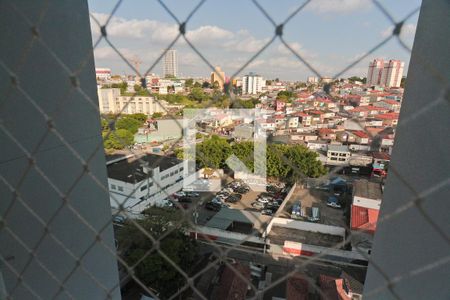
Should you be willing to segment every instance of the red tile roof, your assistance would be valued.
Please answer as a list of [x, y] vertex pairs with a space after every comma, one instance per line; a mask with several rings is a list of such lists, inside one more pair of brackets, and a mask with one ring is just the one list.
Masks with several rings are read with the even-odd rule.
[[307, 112], [309, 113], [318, 115], [322, 115], [324, 112], [317, 110], [311, 110]]
[[384, 152], [376, 152], [372, 153], [372, 156], [376, 159], [390, 160], [390, 155], [388, 153]]
[[380, 102], [384, 102], [388, 104], [395, 105], [400, 105], [400, 103], [398, 101], [387, 99], [383, 100]]
[[321, 297], [322, 299], [331, 300], [351, 300], [351, 299], [346, 293], [344, 289], [344, 281], [345, 279], [340, 278], [336, 278], [322, 274], [322, 275], [319, 276], [319, 286], [321, 287], [322, 293], [325, 298]]
[[352, 205], [351, 210], [351, 229], [365, 231], [370, 233], [374, 233], [376, 229], [376, 225], [378, 218], [379, 210], [373, 209]]
[[296, 274], [288, 278], [287, 282], [286, 293], [286, 299], [289, 300], [307, 300], [308, 298], [308, 281], [299, 275], [297, 274]]
[[332, 129], [328, 128], [320, 128], [318, 131], [320, 135], [325, 134], [330, 134], [335, 132]]
[[387, 113], [375, 115], [374, 117], [378, 119], [391, 120], [398, 119], [399, 117], [399, 113], [395, 113], [394, 112], [390, 113]]
[[363, 138], [367, 138], [370, 136], [367, 133], [361, 130], [354, 130], [356, 131], [351, 131], [351, 133], [352, 133], [358, 137]]
[[237, 263], [233, 265], [234, 269], [242, 275], [247, 280], [243, 280], [243, 278], [235, 273], [230, 267], [226, 266], [223, 272], [220, 280], [220, 284], [215, 299], [222, 300], [242, 300], [246, 299], [247, 289], [249, 282], [251, 282], [250, 273], [250, 268]]

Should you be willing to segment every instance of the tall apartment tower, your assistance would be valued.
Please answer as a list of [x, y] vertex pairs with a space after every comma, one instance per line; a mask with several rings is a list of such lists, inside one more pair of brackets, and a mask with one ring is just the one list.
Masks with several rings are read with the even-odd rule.
[[178, 73], [178, 64], [177, 53], [175, 49], [169, 49], [166, 53], [164, 57], [163, 68], [163, 76], [166, 77], [177, 77]]
[[257, 94], [262, 92], [262, 88], [265, 87], [265, 81], [262, 76], [253, 73], [249, 73], [248, 75], [243, 76], [242, 83], [242, 93], [245, 94]]
[[377, 85], [389, 87], [400, 87], [401, 80], [403, 75], [404, 66], [404, 62], [397, 60], [393, 60], [385, 61], [382, 59], [376, 59], [368, 64], [369, 66], [367, 78], [367, 84], [372, 85]]
[[220, 91], [221, 90], [223, 90], [224, 86], [225, 78], [225, 74], [221, 69], [219, 66], [215, 67], [214, 73], [213, 71], [211, 74], [211, 85], [213, 85], [215, 81], [216, 82], [218, 83]]

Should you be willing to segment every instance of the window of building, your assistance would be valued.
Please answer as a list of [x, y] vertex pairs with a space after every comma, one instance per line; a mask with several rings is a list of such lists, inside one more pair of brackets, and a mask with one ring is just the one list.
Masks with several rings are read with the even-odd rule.
[[115, 190], [116, 189], [116, 185], [112, 184], [111, 185], [111, 189]]
[[140, 190], [141, 191], [143, 191], [147, 189], [147, 185], [145, 185], [141, 187]]
[[119, 191], [123, 191], [123, 187], [122, 186], [118, 186], [117, 188]]
[[334, 161], [338, 160], [337, 159], [336, 157], [331, 157], [330, 159]]

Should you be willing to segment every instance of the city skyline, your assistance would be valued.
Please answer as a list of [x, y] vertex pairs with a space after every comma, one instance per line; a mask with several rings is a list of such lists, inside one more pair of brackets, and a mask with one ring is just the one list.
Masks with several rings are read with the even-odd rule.
[[[312, 2], [286, 25], [283, 36], [292, 48], [299, 53], [324, 77], [333, 76], [343, 69], [389, 35], [393, 28], [390, 21], [382, 17], [370, 1], [343, 1], [341, 6], [334, 5], [328, 0], [317, 0]], [[274, 31], [273, 27], [252, 3], [243, 3], [238, 11], [230, 11], [231, 6], [213, 1], [204, 3], [189, 22], [186, 35], [189, 40], [213, 66], [220, 65], [226, 74], [233, 75], [246, 61], [269, 41]], [[178, 26], [159, 4], [136, 1], [131, 5], [123, 2], [108, 25], [108, 38], [126, 57], [136, 55], [143, 61], [142, 72], [147, 69], [163, 52], [178, 33]], [[316, 75], [307, 68], [285, 47], [276, 39], [268, 48], [242, 71], [238, 77], [253, 71], [261, 74], [266, 78], [279, 78], [283, 80], [304, 80], [307, 76]], [[172, 47], [177, 50], [180, 61], [179, 68], [181, 77], [207, 77], [213, 70], [180, 38]], [[367, 62], [376, 58], [397, 59], [405, 62], [405, 75], [408, 68], [409, 54], [393, 39], [380, 50], [372, 53], [342, 76], [367, 76]], [[132, 73], [123, 61], [103, 40], [95, 49], [96, 67], [110, 67], [115, 74]], [[276, 9], [269, 9], [274, 5], [261, 0], [261, 5], [273, 13], [276, 22], [282, 22], [296, 7], [289, 2], [281, 1]], [[398, 21], [406, 16], [405, 11], [412, 11], [420, 1], [401, 1], [389, 5], [390, 12]], [[412, 45], [418, 14], [416, 13], [405, 22], [401, 36], [408, 46]], [[93, 16], [103, 24], [112, 8], [95, 1], [89, 1], [90, 9]], [[193, 7], [192, 2], [182, 3], [170, 1], [166, 4], [181, 21]], [[227, 17], [229, 11], [237, 18], [245, 18], [237, 24]], [[93, 21], [93, 40], [99, 36], [99, 30]], [[162, 70], [161, 60], [151, 72], [158, 73]], [[222, 16], [217, 16], [214, 9], [222, 12]], [[136, 6], [141, 6], [145, 9], [135, 10]]]

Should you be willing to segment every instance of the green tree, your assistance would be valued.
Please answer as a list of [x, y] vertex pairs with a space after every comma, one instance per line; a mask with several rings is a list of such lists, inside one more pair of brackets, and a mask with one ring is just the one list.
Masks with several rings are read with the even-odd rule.
[[127, 85], [128, 86], [126, 82], [124, 82], [117, 84], [115, 83], [110, 86], [113, 88], [120, 88], [121, 92], [121, 94], [125, 93], [127, 89]]
[[203, 85], [198, 82], [195, 82], [193, 86], [193, 87], [197, 88], [201, 88], [202, 86]]
[[113, 131], [108, 134], [107, 130], [102, 133], [104, 141], [104, 148], [107, 149], [115, 149], [117, 150], [122, 149], [134, 143], [134, 136], [132, 133], [125, 129], [118, 129], [114, 131]]
[[161, 118], [163, 115], [161, 112], [156, 112], [152, 114], [152, 118], [155, 119]]
[[119, 252], [123, 259], [130, 265], [136, 265], [134, 270], [137, 278], [146, 285], [157, 291], [162, 299], [169, 297], [177, 290], [186, 284], [184, 277], [164, 258], [154, 248], [155, 245], [148, 236], [149, 235], [159, 242], [159, 248], [170, 260], [187, 273], [191, 272], [196, 259], [197, 247], [196, 242], [184, 234], [185, 231], [188, 227], [187, 223], [179, 220], [185, 220], [182, 211], [168, 208], [162, 208], [153, 207], [146, 209], [143, 213], [145, 218], [134, 220], [140, 225], [139, 229], [134, 223], [128, 222], [121, 228], [117, 231], [117, 236]]
[[128, 131], [133, 134], [137, 133], [138, 129], [142, 124], [140, 121], [134, 118], [126, 116], [124, 116], [116, 121], [116, 129], [124, 129]]
[[197, 144], [196, 149], [196, 154], [197, 164], [201, 167], [208, 167], [217, 169], [225, 166], [225, 161], [230, 155], [232, 151], [229, 143], [223, 138], [217, 136], [213, 136], [209, 139], [204, 140], [202, 143]]
[[405, 87], [406, 77], [402, 77], [400, 85], [400, 87], [404, 88]]
[[134, 113], [136, 114], [131, 114], [126, 116], [137, 120], [142, 124], [146, 121], [148, 117], [147, 116], [146, 114], [140, 113]]
[[203, 92], [202, 88], [199, 88], [196, 87], [192, 88], [191, 92], [188, 97], [192, 100], [196, 101], [201, 103], [202, 102], [206, 100], [207, 100], [208, 96]]
[[185, 81], [185, 87], [189, 87], [189, 88], [193, 87], [193, 79], [191, 78], [187, 79]]
[[205, 81], [204, 81], [201, 87], [204, 88], [210, 88], [211, 86], [211, 84], [209, 82]]
[[220, 86], [218, 81], [214, 81], [213, 85], [212, 83], [212, 88], [215, 89], [219, 89]]

